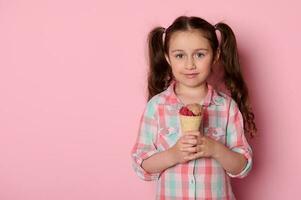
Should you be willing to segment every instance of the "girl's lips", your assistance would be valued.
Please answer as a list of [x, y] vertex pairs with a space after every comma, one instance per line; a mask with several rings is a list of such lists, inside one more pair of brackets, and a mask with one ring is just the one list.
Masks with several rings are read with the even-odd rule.
[[200, 73], [191, 73], [189, 74], [183, 74], [188, 78], [194, 78]]

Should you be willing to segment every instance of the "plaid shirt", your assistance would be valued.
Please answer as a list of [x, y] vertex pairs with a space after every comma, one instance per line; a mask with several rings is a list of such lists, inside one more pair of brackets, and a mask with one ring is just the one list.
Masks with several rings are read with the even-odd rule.
[[148, 101], [140, 122], [139, 133], [135, 144], [132, 150], [131, 155], [133, 159], [133, 167], [138, 176], [144, 180], [158, 180], [156, 199], [174, 199], [178, 200], [183, 199], [190, 200], [194, 199], [207, 200], [211, 199], [218, 200], [231, 200], [235, 199], [231, 188], [230, 177], [235, 177], [242, 178], [246, 176], [252, 167], [252, 151], [244, 135], [243, 122], [242, 116], [235, 101], [230, 97], [223, 93], [217, 93], [211, 85], [207, 84], [208, 88], [208, 92], [202, 104], [204, 106], [203, 123], [203, 131], [205, 135], [214, 139], [224, 144], [231, 150], [243, 154], [247, 160], [247, 164], [243, 170], [238, 174], [234, 175], [225, 171], [219, 162], [212, 158], [201, 158], [190, 161], [184, 164], [178, 164], [159, 173], [148, 173], [141, 167], [142, 161], [159, 152], [164, 151], [173, 146], [177, 141], [181, 135], [181, 129], [179, 121], [179, 110], [183, 105], [174, 92], [174, 87], [177, 82], [172, 82], [168, 88]]

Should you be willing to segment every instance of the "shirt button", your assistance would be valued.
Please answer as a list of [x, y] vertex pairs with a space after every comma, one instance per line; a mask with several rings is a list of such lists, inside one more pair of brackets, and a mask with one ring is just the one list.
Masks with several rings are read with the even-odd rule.
[[190, 182], [190, 184], [194, 184], [194, 179], [191, 179]]

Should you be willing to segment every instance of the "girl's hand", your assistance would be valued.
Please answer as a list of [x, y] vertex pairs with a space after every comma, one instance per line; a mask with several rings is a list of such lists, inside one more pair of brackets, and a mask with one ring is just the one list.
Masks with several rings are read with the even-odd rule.
[[186, 134], [181, 137], [173, 147], [171, 147], [171, 150], [175, 159], [175, 162], [178, 163], [185, 163], [191, 160], [189, 157], [194, 155], [192, 154], [196, 152], [193, 152], [187, 151], [188, 149], [195, 148], [198, 143], [198, 137], [200, 133], [198, 132], [187, 132]]
[[187, 157], [185, 157], [185, 159], [192, 160], [204, 157], [211, 157], [215, 158], [217, 155], [220, 148], [220, 144], [221, 146], [222, 144], [209, 137], [205, 136], [199, 136], [197, 139], [197, 145], [192, 147], [188, 147], [183, 150], [188, 153]]

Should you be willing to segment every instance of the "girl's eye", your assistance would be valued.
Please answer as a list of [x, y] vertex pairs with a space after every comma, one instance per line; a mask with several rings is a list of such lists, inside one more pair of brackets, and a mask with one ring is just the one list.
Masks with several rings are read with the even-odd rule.
[[197, 53], [196, 56], [198, 58], [200, 58], [204, 56], [204, 54], [202, 53]]
[[175, 57], [178, 58], [183, 58], [184, 55], [182, 54], [176, 54]]

